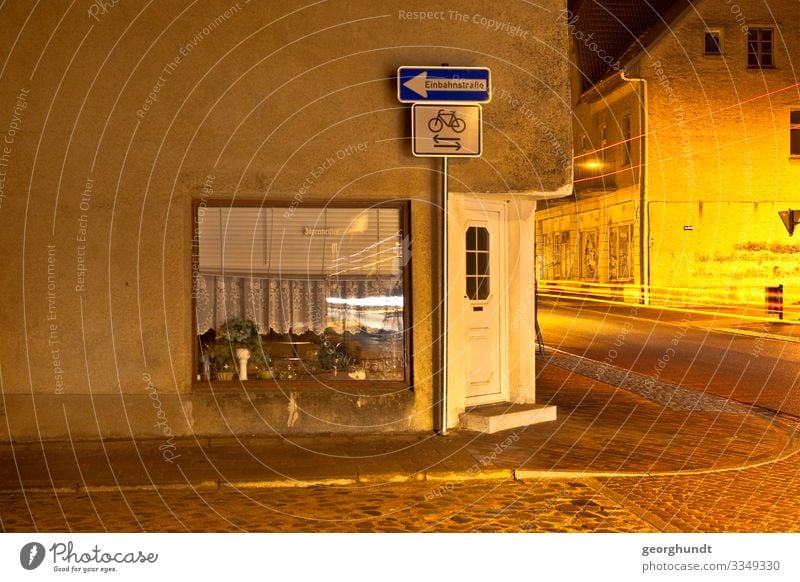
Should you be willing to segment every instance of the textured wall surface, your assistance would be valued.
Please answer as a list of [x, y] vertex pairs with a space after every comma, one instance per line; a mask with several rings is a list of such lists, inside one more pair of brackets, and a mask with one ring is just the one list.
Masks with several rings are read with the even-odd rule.
[[[113, 436], [163, 431], [157, 424], [166, 416], [172, 433], [192, 431], [193, 349], [191, 292], [193, 203], [258, 201], [289, 209], [294, 205], [365, 204], [387, 200], [410, 202], [413, 366], [415, 415], [410, 428], [431, 428], [433, 270], [439, 162], [410, 156], [410, 108], [396, 100], [396, 68], [403, 65], [487, 66], [492, 70], [495, 99], [484, 107], [484, 156], [450, 164], [454, 190], [509, 193], [548, 193], [563, 187], [571, 179], [564, 152], [571, 152], [567, 33], [559, 18], [564, 2], [459, 2], [456, 10], [450, 2], [254, 2], [226, 0], [164, 3], [81, 1], [34, 5], [21, 1], [6, 2], [0, 11], [0, 233], [3, 254], [0, 365], [5, 416], [13, 436], [17, 419], [35, 434], [64, 437], [71, 421], [62, 398], [84, 396], [79, 422], [84, 432]], [[97, 410], [92, 395], [108, 395]]]

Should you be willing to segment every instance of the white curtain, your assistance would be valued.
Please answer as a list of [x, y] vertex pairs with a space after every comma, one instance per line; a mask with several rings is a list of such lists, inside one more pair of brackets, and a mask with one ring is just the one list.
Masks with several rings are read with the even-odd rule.
[[[402, 297], [402, 287], [399, 280], [362, 279], [354, 280], [271, 277], [267, 278], [236, 277], [205, 274], [195, 278], [194, 291], [198, 336], [212, 328], [217, 330], [229, 318], [247, 318], [256, 322], [260, 333], [265, 334], [272, 330], [282, 334], [293, 333], [300, 334], [310, 331], [320, 335], [333, 319], [338, 320], [338, 312], [329, 314], [329, 310], [337, 310], [336, 304], [329, 299], [358, 299], [370, 297]], [[377, 327], [391, 327], [398, 332], [402, 327], [402, 299], [394, 316], [394, 320], [385, 326], [380, 322], [376, 322]], [[392, 318], [385, 306], [377, 309], [387, 321]], [[351, 318], [344, 316], [342, 323], [346, 328]]]

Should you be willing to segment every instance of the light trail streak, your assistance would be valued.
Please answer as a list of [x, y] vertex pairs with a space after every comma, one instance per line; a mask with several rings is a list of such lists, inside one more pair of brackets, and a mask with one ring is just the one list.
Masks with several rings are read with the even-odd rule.
[[[778, 321], [776, 316], [754, 315], [747, 313], [762, 310], [750, 304], [730, 301], [724, 298], [729, 289], [651, 288], [651, 301], [655, 304], [647, 305], [636, 304], [640, 309], [694, 314], [717, 317], [725, 317], [741, 321], [774, 323]], [[607, 305], [629, 307], [633, 304], [622, 300], [618, 297], [637, 297], [641, 295], [641, 286], [633, 284], [620, 285], [591, 283], [576, 281], [555, 281], [539, 280], [538, 285], [537, 296], [555, 299], [569, 299]], [[784, 323], [800, 323], [800, 307], [790, 306], [783, 306]], [[723, 311], [730, 308], [736, 309], [735, 313]], [[676, 296], [686, 298], [676, 302]]]

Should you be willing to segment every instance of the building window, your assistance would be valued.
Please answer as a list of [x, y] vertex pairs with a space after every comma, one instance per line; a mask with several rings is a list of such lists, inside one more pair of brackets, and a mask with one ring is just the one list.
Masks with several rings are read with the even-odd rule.
[[750, 28], [747, 34], [747, 64], [748, 68], [770, 68], [774, 66], [773, 49], [773, 29], [769, 28]]
[[705, 32], [704, 39], [704, 55], [722, 55], [720, 31], [709, 31], [711, 30]]
[[593, 229], [581, 232], [581, 274], [583, 279], [596, 280], [598, 277], [598, 250], [597, 229]]
[[195, 240], [193, 246], [193, 291], [198, 349], [198, 374], [205, 379], [224, 368], [237, 369], [230, 352], [232, 346], [221, 337], [225, 322], [247, 320], [257, 327], [260, 358], [251, 358], [252, 372], [272, 373], [277, 379], [322, 382], [355, 379], [404, 381], [408, 376], [406, 369], [407, 353], [404, 331], [407, 320], [404, 269], [408, 254], [401, 207], [343, 208], [293, 208], [290, 215], [285, 208], [197, 207]]
[[555, 243], [553, 260], [555, 268], [555, 278], [571, 278], [571, 260], [570, 235], [570, 231], [562, 231], [556, 238]]
[[490, 249], [489, 230], [484, 227], [468, 227], [466, 234], [466, 293], [468, 298], [473, 301], [482, 301], [488, 299], [490, 291]]
[[790, 155], [793, 157], [800, 157], [800, 109], [790, 111]]
[[605, 124], [601, 126], [600, 135], [600, 160], [603, 168], [607, 167], [606, 166], [607, 158], [607, 149], [606, 151], [607, 143], [607, 127]]
[[628, 280], [632, 278], [632, 225], [620, 225], [609, 228], [609, 280]]
[[631, 163], [631, 140], [632, 136], [631, 123], [631, 118], [630, 114], [626, 114], [623, 118], [622, 126], [623, 140], [623, 165], [627, 165]]

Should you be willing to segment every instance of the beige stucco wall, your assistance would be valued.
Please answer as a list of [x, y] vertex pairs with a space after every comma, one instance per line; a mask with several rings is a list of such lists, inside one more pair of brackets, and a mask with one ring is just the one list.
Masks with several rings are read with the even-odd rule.
[[433, 270], [439, 162], [411, 157], [409, 107], [396, 101], [396, 67], [421, 64], [491, 67], [494, 86], [514, 98], [496, 99], [484, 107], [484, 155], [481, 159], [453, 161], [450, 182], [461, 191], [546, 193], [558, 190], [571, 179], [561, 151], [570, 151], [567, 31], [555, 22], [564, 2], [511, 3], [428, 1], [424, 3], [347, 1], [320, 4], [215, 0], [199, 3], [80, 3], [56, 2], [35, 9], [22, 0], [4, 4], [0, 36], [0, 134], [8, 141], [3, 160], [0, 243], [5, 255], [1, 272], [0, 363], [5, 418], [11, 435], [34, 436], [160, 434], [159, 419], [167, 416], [172, 433], [189, 434], [193, 428], [191, 260], [192, 204], [207, 200], [255, 200], [286, 205], [410, 200], [411, 210], [415, 413], [407, 428], [431, 429]]

